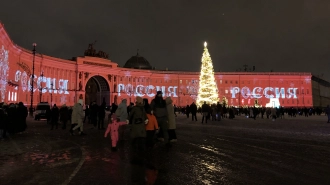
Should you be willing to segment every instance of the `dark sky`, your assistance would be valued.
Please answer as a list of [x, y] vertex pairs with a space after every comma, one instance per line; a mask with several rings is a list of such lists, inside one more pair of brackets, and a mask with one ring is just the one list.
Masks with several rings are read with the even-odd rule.
[[203, 42], [207, 41], [216, 71], [234, 71], [246, 64], [250, 66], [256, 66], [256, 71], [292, 71], [311, 72], [316, 75], [324, 75], [325, 79], [330, 80], [330, 0], [172, 0], [168, 1], [158, 0], [60, 0], [53, 1], [37, 0], [11, 0], [1, 3], [0, 18], [13, 41], [20, 46], [30, 49], [33, 42], [38, 44], [37, 48], [38, 52], [48, 55], [67, 59], [76, 56], [81, 56], [90, 42], [97, 41], [95, 48], [109, 53], [110, 59], [122, 66], [140, 48], [139, 53], [158, 69], [166, 68], [180, 70], [199, 71], [201, 57], [203, 50]]

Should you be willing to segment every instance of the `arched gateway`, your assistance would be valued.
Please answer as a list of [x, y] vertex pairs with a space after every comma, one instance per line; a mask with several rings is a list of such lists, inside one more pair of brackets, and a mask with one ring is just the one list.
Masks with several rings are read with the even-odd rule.
[[108, 106], [110, 103], [110, 89], [109, 85], [107, 81], [104, 77], [97, 75], [95, 76], [93, 76], [87, 81], [85, 89], [85, 104], [88, 105], [90, 105], [94, 100], [99, 106], [104, 100]]

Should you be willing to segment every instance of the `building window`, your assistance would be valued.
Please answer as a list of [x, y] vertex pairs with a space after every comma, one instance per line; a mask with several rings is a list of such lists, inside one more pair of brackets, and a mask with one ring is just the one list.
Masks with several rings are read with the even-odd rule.
[[230, 81], [230, 84], [232, 84], [232, 81]]
[[133, 78], [133, 82], [135, 82], [135, 78]]
[[235, 81], [236, 84], [238, 84], [238, 81]]
[[121, 77], [120, 80], [121, 81], [124, 79]]
[[227, 80], [226, 79], [225, 84], [227, 84]]
[[186, 80], [186, 84], [188, 84], [188, 80]]
[[182, 84], [182, 80], [180, 80], [180, 84]]
[[309, 89], [306, 89], [306, 94], [309, 94]]
[[228, 94], [228, 90], [225, 90], [225, 94]]
[[220, 84], [222, 84], [222, 80], [220, 80]]

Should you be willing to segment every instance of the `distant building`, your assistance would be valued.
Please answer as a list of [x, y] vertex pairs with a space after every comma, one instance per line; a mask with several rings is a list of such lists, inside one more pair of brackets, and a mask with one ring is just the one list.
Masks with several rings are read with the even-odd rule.
[[[199, 72], [192, 72], [163, 70], [155, 70], [146, 59], [138, 54], [130, 58], [123, 67], [118, 67], [118, 64], [108, 59], [108, 53], [94, 50], [92, 43], [85, 52], [85, 56], [72, 58], [74, 60], [66, 60], [38, 54], [35, 59], [35, 76], [33, 84], [34, 99], [32, 104], [36, 105], [40, 101], [51, 103], [73, 105], [80, 97], [88, 104], [95, 100], [100, 104], [103, 100], [109, 105], [113, 103], [119, 103], [123, 97], [134, 103], [136, 95], [150, 100], [154, 98], [156, 91], [163, 91], [164, 96], [172, 97], [175, 105], [185, 106], [194, 102], [197, 97], [199, 82]], [[267, 72], [263, 73], [253, 72], [214, 72], [219, 92], [219, 98], [226, 97], [230, 106], [253, 106], [256, 99], [261, 106], [271, 105], [289, 107], [308, 107], [315, 106], [324, 107], [330, 103], [330, 83], [314, 76], [310, 73], [283, 73]], [[22, 101], [25, 105], [30, 105], [30, 96], [32, 69], [32, 52], [18, 46], [11, 41], [2, 24], [0, 25], [0, 102], [17, 102]]]

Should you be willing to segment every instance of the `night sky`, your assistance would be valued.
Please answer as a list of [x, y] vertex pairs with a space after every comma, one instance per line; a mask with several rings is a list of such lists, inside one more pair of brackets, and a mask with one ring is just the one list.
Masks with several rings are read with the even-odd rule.
[[0, 18], [12, 40], [17, 44], [31, 50], [33, 41], [38, 44], [37, 51], [47, 55], [68, 59], [74, 56], [82, 56], [89, 43], [96, 41], [95, 49], [107, 52], [111, 60], [123, 66], [125, 62], [139, 50], [140, 55], [144, 56], [157, 69], [161, 69], [199, 71], [204, 41], [208, 41], [208, 47], [214, 63], [215, 71], [235, 71], [245, 64], [256, 67], [256, 71], [264, 71], [311, 72], [330, 81], [329, 71], [330, 67], [330, 0], [324, 0], [173, 0], [169, 1], [157, 0], [100, 0], [96, 1], [86, 0], [11, 0], [1, 3]]

